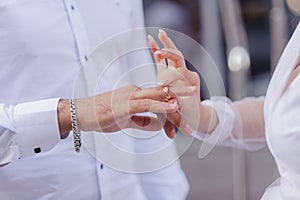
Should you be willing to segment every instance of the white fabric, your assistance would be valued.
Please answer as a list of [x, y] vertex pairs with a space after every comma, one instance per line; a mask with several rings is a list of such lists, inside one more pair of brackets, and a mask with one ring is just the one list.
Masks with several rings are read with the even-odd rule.
[[[220, 123], [214, 131], [211, 136], [205, 137], [205, 134], [201, 133], [194, 134], [196, 138], [212, 143], [235, 147], [243, 148], [249, 150], [255, 150], [261, 148], [266, 142], [275, 159], [280, 175], [276, 181], [267, 188], [261, 200], [296, 200], [300, 199], [300, 161], [299, 157], [300, 147], [300, 119], [299, 115], [300, 111], [300, 94], [299, 90], [300, 82], [300, 77], [298, 74], [283, 94], [283, 90], [292, 71], [296, 66], [299, 60], [300, 50], [300, 26], [299, 24], [281, 57], [271, 81], [265, 98], [248, 98], [232, 103], [224, 97], [214, 98], [206, 104], [212, 106], [217, 112], [220, 122], [226, 121], [228, 123]], [[219, 140], [210, 140], [210, 137], [214, 137]], [[221, 102], [223, 106], [215, 106]]]
[[[107, 199], [111, 200], [120, 199], [135, 199], [139, 200], [148, 199], [185, 199], [188, 189], [188, 183], [178, 161], [164, 169], [139, 175], [120, 172], [106, 166], [102, 167], [100, 163], [83, 148], [81, 154], [75, 153], [71, 136], [64, 140], [58, 140], [58, 132], [56, 112], [57, 103], [59, 98], [68, 98], [72, 96], [73, 83], [81, 65], [85, 60], [85, 56], [100, 43], [113, 35], [137, 27], [143, 26], [142, 0], [115, 0], [111, 1], [97, 0], [78, 1], [74, 0], [0, 0], [0, 67], [1, 71], [0, 78], [1, 93], [0, 98], [0, 157], [1, 163], [12, 162], [0, 169], [0, 199]], [[112, 134], [108, 137], [119, 147], [134, 152], [152, 151], [154, 147], [162, 147], [171, 142], [162, 132], [141, 143], [135, 141], [128, 135], [121, 132]], [[151, 60], [151, 56], [149, 52], [140, 56], [117, 61], [104, 76], [99, 88], [101, 92], [110, 90], [116, 86], [117, 82], [124, 73], [137, 65]], [[155, 68], [147, 75], [155, 81]], [[35, 147], [39, 147], [43, 152], [33, 155]], [[129, 81], [134, 84], [134, 79]]]
[[300, 140], [300, 118], [298, 114], [300, 110], [299, 100], [300, 96], [299, 89], [299, 75], [295, 78], [283, 95], [282, 96], [283, 90], [291, 73], [296, 66], [300, 53], [300, 26], [299, 23], [283, 54], [278, 63], [277, 68], [270, 83], [266, 96], [264, 113], [265, 117], [266, 131], [266, 137], [269, 148], [276, 161], [280, 175], [280, 178], [271, 187], [267, 189], [265, 194], [262, 199], [266, 200], [273, 199], [278, 199], [283, 200], [287, 199], [292, 200], [300, 199], [300, 162], [299, 158], [300, 146], [299, 144]]
[[[15, 106], [14, 125], [16, 129], [15, 131], [18, 135], [17, 136], [17, 146], [19, 147], [22, 157], [31, 155], [34, 153], [33, 149], [38, 148], [42, 151], [47, 151], [51, 149], [55, 145], [59, 142], [60, 138], [57, 117], [57, 104], [60, 99], [50, 99], [48, 100], [42, 100], [34, 102], [26, 103], [22, 103]], [[47, 140], [44, 139], [47, 138]]]
[[[245, 149], [249, 151], [254, 151], [262, 148], [266, 146], [266, 142], [264, 133], [263, 112], [263, 108], [258, 105], [262, 102], [263, 105], [264, 97], [254, 98], [256, 97], [250, 97], [237, 101], [233, 102], [229, 99], [225, 97], [217, 96], [219, 97], [213, 97], [209, 100], [202, 101], [204, 105], [212, 107], [216, 110], [219, 121], [218, 125], [211, 134], [207, 134], [199, 132], [194, 132], [193, 135], [197, 138], [211, 144], [214, 144], [232, 147]], [[258, 120], [254, 123], [252, 120], [259, 117], [259, 114], [261, 114], [261, 121]], [[245, 119], [251, 122], [246, 124]], [[249, 119], [246, 119], [245, 112]]]

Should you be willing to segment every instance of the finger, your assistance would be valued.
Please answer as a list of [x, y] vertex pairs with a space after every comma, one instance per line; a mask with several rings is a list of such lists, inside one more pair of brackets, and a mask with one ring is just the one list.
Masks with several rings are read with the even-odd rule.
[[[161, 29], [160, 28], [158, 35], [158, 37], [165, 48], [167, 48], [177, 50], [176, 46], [175, 45], [171, 39], [167, 36], [166, 32]], [[169, 59], [167, 59], [168, 63], [168, 67], [171, 68], [176, 67], [176, 65], [173, 60]]]
[[149, 99], [143, 99], [141, 100], [130, 100], [129, 103], [129, 114], [133, 115], [137, 113], [151, 112], [154, 113], [172, 113], [177, 111], [179, 107], [180, 106], [176, 103], [178, 102], [172, 103], [162, 102]]
[[[157, 86], [159, 87], [147, 88], [146, 88], [142, 90], [135, 91], [131, 97], [130, 98], [131, 100], [146, 99], [158, 100], [160, 101], [166, 99], [166, 94], [163, 90], [164, 86]], [[193, 96], [197, 91], [197, 87], [195, 86], [171, 86], [169, 87], [169, 91], [168, 93], [171, 98], [174, 98], [178, 96]]]
[[165, 59], [172, 60], [174, 63], [174, 67], [177, 68], [182, 67], [186, 68], [185, 60], [181, 52], [175, 49], [165, 49], [167, 48], [159, 50], [158, 50], [154, 52], [154, 56], [155, 54], [158, 59]]
[[189, 124], [184, 121], [186, 120], [183, 120], [179, 112], [177, 112], [173, 113], [167, 114], [167, 119], [173, 124], [183, 133], [189, 135], [191, 134], [193, 130]]
[[179, 71], [184, 77], [183, 81], [184, 81], [190, 85], [198, 86], [197, 87], [199, 90], [200, 86], [200, 78], [198, 74], [198, 73], [191, 71], [181, 68], [177, 70], [179, 70]]
[[162, 124], [165, 124], [167, 120], [167, 114], [163, 113], [158, 113], [156, 114], [158, 119], [159, 119]]
[[197, 86], [199, 89], [200, 85], [200, 78], [198, 74], [197, 73], [184, 68], [180, 68], [174, 69], [170, 68], [172, 69], [168, 69], [162, 73], [160, 75], [158, 82], [162, 85], [173, 85], [173, 83], [178, 81], [182, 81], [186, 83], [186, 85], [190, 85]]
[[161, 85], [171, 85], [173, 82], [181, 80], [185, 80], [187, 75], [185, 74], [188, 73], [188, 70], [184, 68], [180, 68], [176, 69], [172, 68], [168, 68], [168, 69], [161, 73], [159, 77], [158, 78], [158, 83]]
[[176, 70], [178, 69], [173, 68], [169, 68], [167, 69], [162, 72], [158, 74], [157, 80], [159, 85], [170, 85], [170, 83], [174, 82], [174, 81], [183, 79], [185, 77]]
[[195, 86], [170, 86], [169, 89], [170, 92], [169, 92], [172, 98], [174, 98], [186, 96], [194, 96], [197, 92], [197, 87]]
[[164, 125], [164, 130], [166, 134], [169, 138], [174, 139], [176, 136], [176, 132], [173, 124], [172, 124], [168, 119]]
[[148, 43], [152, 53], [153, 53], [158, 50], [160, 49], [160, 48], [156, 42], [152, 35], [149, 34], [148, 37]]
[[160, 48], [152, 36], [149, 33], [148, 38], [148, 40], [149, 46], [153, 55], [154, 60], [155, 60], [157, 71], [157, 73], [160, 73], [167, 68], [167, 66], [166, 62], [164, 58], [160, 58], [155, 54], [153, 53], [155, 52], [160, 49]]
[[129, 119], [128, 128], [132, 128], [144, 130], [149, 131], [157, 131], [162, 129], [163, 125], [157, 118], [146, 116], [133, 116]]
[[176, 46], [171, 39], [170, 39], [165, 31], [161, 29], [159, 29], [158, 37], [162, 43], [165, 48], [166, 48], [176, 49], [177, 51], [177, 47]]
[[167, 121], [167, 115], [165, 114], [157, 114], [157, 118], [159, 119], [162, 124], [164, 124], [164, 129], [166, 134], [169, 138], [174, 139], [176, 136], [176, 134], [174, 126], [168, 119]]

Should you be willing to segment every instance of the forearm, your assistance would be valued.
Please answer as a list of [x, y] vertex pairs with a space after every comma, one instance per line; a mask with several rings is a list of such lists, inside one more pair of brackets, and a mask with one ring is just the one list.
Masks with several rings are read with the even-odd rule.
[[263, 110], [264, 102], [264, 98], [247, 98], [236, 102], [234, 102], [232, 106], [235, 113], [235, 119], [234, 124], [235, 124], [234, 128], [232, 132], [232, 136], [234, 139], [255, 140], [264, 140], [265, 136], [265, 127]]
[[[232, 103], [228, 98], [224, 97], [212, 97], [212, 99], [203, 102], [202, 104], [209, 107], [216, 112], [211, 111], [208, 108], [205, 120], [200, 120], [200, 124], [204, 124], [202, 128], [200, 127], [197, 133], [194, 134], [194, 136], [201, 140], [211, 143], [234, 147], [243, 148], [249, 150], [254, 150], [259, 149], [265, 146], [264, 120], [263, 113], [263, 108], [264, 98], [248, 98]], [[215, 115], [217, 115], [217, 119], [216, 121]]]
[[[234, 102], [231, 105], [235, 115], [234, 123], [240, 125], [240, 128], [234, 128], [232, 135], [235, 137], [238, 133], [238, 131], [243, 132], [244, 138], [249, 138], [264, 137], [264, 121], [263, 110], [264, 98], [247, 98], [242, 100]], [[200, 119], [198, 131], [205, 133], [211, 133], [217, 126], [219, 122], [217, 113], [215, 109], [217, 109], [210, 106], [202, 105], [200, 107]]]

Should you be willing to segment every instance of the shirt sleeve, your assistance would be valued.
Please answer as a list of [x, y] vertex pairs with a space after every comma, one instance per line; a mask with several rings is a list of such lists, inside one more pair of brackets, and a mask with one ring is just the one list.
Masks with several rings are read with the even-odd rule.
[[17, 159], [35, 154], [36, 153], [47, 151], [56, 145], [60, 140], [60, 138], [57, 115], [57, 108], [59, 97], [54, 99], [42, 100], [33, 102], [17, 104], [16, 106], [10, 105], [0, 104], [0, 165], [11, 162]]
[[254, 151], [265, 147], [266, 143], [265, 137], [264, 126], [263, 107], [264, 97], [254, 98], [246, 98], [242, 100], [234, 102], [225, 97], [214, 97], [210, 100], [203, 101], [204, 105], [213, 107], [217, 113], [218, 118], [219, 122], [217, 126], [211, 134], [207, 134], [200, 132], [194, 132], [193, 136], [200, 140], [213, 145], [219, 145], [240, 148], [250, 151]]

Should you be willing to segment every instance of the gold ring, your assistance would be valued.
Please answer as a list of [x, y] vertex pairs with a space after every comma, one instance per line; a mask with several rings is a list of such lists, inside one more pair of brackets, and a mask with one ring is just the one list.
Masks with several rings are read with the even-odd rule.
[[167, 101], [171, 99], [171, 95], [169, 93], [169, 88], [170, 87], [167, 86], [163, 87], [163, 91], [165, 95], [165, 100], [167, 100]]

